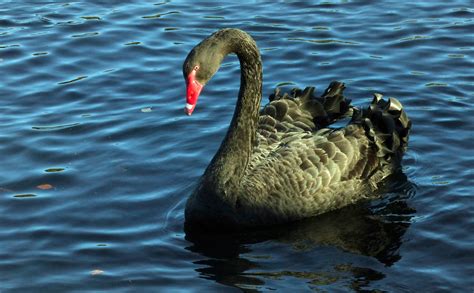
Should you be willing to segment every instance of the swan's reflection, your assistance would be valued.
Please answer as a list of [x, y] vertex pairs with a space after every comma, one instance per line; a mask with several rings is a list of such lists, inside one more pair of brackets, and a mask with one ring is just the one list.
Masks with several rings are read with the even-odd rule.
[[[348, 285], [352, 290], [362, 288], [372, 281], [383, 279], [385, 275], [380, 269], [393, 264], [401, 258], [399, 251], [403, 236], [410, 224], [410, 220], [415, 211], [407, 205], [407, 197], [414, 192], [414, 186], [408, 182], [403, 174], [398, 174], [396, 181], [390, 180], [385, 190], [391, 190], [380, 200], [351, 206], [313, 218], [296, 223], [254, 231], [227, 233], [206, 233], [186, 230], [186, 239], [193, 244], [186, 249], [203, 255], [203, 259], [194, 263], [201, 267], [197, 270], [201, 277], [213, 280], [219, 283], [248, 290], [261, 288], [263, 285], [271, 287], [268, 283], [291, 277], [301, 279], [309, 286], [319, 286], [342, 282], [341, 279], [350, 280]], [[363, 263], [370, 263], [369, 268], [352, 264], [359, 262], [362, 256], [370, 258]], [[288, 259], [288, 249], [292, 257]], [[274, 250], [275, 245], [280, 248]], [[303, 266], [299, 269], [300, 262]], [[311, 267], [308, 271], [308, 263]]]

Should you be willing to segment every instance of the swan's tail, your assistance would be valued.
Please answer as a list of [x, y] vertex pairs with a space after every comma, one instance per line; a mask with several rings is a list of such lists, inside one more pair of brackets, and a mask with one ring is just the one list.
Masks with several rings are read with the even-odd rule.
[[374, 94], [373, 100], [367, 109], [358, 110], [354, 108], [352, 123], [362, 125], [366, 131], [367, 136], [374, 142], [377, 148], [377, 156], [389, 160], [393, 157], [400, 159], [401, 155], [405, 152], [408, 143], [409, 133], [411, 126], [411, 122], [405, 112], [401, 103], [396, 98], [383, 99], [381, 94]]

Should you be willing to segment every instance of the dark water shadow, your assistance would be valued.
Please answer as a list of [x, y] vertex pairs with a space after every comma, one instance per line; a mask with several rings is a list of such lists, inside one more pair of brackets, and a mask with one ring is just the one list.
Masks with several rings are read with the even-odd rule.
[[[373, 281], [384, 279], [385, 274], [374, 267], [360, 267], [348, 264], [347, 255], [364, 256], [377, 260], [381, 267], [389, 267], [401, 259], [399, 251], [403, 241], [403, 236], [409, 227], [413, 216], [416, 211], [408, 205], [407, 199], [414, 195], [416, 188], [403, 173], [392, 176], [380, 190], [384, 194], [381, 199], [353, 205], [309, 219], [293, 223], [256, 230], [227, 233], [208, 232], [186, 229], [186, 240], [193, 243], [185, 249], [200, 254], [204, 259], [194, 262], [200, 277], [249, 292], [258, 290], [264, 286], [267, 280], [289, 277], [303, 279], [311, 286], [329, 285], [340, 281], [340, 277], [327, 272], [332, 270], [350, 280], [349, 287], [357, 291]], [[313, 271], [292, 271], [288, 268], [294, 267], [293, 259], [281, 268], [273, 267], [271, 272], [259, 272], [260, 260], [249, 256], [253, 251], [252, 246], [267, 241], [274, 242], [300, 252], [303, 256], [314, 257], [316, 261], [326, 258], [325, 251], [313, 253], [317, 249], [330, 247], [340, 251], [339, 264], [325, 270], [320, 267]], [[273, 258], [278, 258], [278, 252], [269, 251]]]

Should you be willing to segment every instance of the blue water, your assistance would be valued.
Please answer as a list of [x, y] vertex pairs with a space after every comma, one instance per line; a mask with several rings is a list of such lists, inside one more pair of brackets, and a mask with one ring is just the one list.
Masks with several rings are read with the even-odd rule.
[[[312, 4], [296, 1], [229, 3], [186, 1], [150, 2], [137, 0], [124, 4], [107, 1], [61, 2], [3, 1], [0, 6], [0, 292], [99, 291], [155, 292], [188, 291], [303, 291], [472, 292], [474, 288], [473, 145], [474, 100], [474, 6], [472, 1], [427, 1], [414, 4], [407, 1], [316, 1]], [[287, 87], [315, 85], [320, 93], [333, 79], [346, 82], [346, 94], [358, 106], [369, 102], [374, 91], [399, 98], [413, 122], [409, 149], [403, 163], [405, 176], [388, 185], [381, 199], [359, 204], [300, 223], [255, 232], [187, 235], [183, 230], [184, 204], [219, 145], [231, 120], [240, 79], [237, 57], [229, 57], [205, 89], [193, 117], [183, 115], [185, 89], [181, 66], [189, 50], [204, 37], [221, 27], [238, 27], [252, 34], [261, 50], [264, 67], [264, 96], [268, 96], [278, 84]]]

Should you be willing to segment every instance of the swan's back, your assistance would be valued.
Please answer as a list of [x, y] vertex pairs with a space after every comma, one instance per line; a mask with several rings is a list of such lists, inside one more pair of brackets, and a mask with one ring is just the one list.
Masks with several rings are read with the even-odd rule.
[[[303, 91], [295, 90], [290, 94], [281, 95], [278, 91], [270, 97], [271, 102], [262, 109], [257, 132], [257, 144], [241, 183], [241, 188], [236, 204], [238, 211], [239, 222], [248, 221], [252, 224], [283, 222], [311, 216], [344, 206], [370, 195], [380, 182], [398, 168], [407, 143], [410, 123], [398, 101], [391, 98], [388, 103], [377, 94], [368, 110], [360, 110], [350, 106], [350, 101], [345, 99], [342, 94], [344, 87], [343, 83], [333, 82], [320, 98], [313, 97], [313, 88], [307, 88]], [[352, 121], [342, 129], [327, 128], [333, 122], [352, 115]]]

